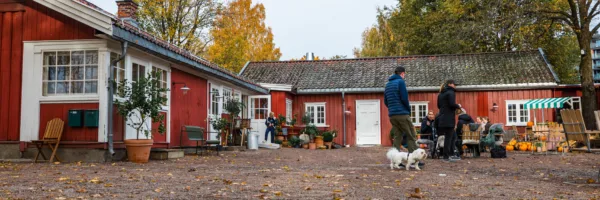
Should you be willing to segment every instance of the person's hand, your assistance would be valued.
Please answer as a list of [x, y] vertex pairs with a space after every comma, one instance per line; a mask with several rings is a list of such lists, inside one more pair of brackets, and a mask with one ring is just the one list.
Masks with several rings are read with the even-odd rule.
[[430, 125], [430, 121], [427, 121], [427, 125], [429, 126]]

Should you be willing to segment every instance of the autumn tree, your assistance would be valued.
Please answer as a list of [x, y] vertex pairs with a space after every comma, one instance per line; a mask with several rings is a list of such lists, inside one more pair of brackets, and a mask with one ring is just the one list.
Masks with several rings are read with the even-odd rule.
[[591, 41], [593, 34], [597, 33], [600, 27], [598, 23], [593, 24], [592, 22], [600, 13], [600, 1], [596, 0], [558, 0], [553, 2], [552, 7], [545, 7], [537, 4], [537, 11], [545, 15], [550, 19], [559, 20], [567, 26], [576, 37], [578, 46], [581, 51], [581, 55], [579, 61], [580, 78], [582, 89], [582, 113], [587, 129], [594, 129], [596, 126], [594, 112], [597, 108], [596, 91], [594, 85], [593, 76], [591, 48]]
[[391, 16], [397, 14], [397, 10], [393, 8], [387, 7], [382, 8], [384, 9], [378, 8], [377, 11], [377, 24], [365, 30], [362, 35], [362, 46], [359, 48], [355, 48], [353, 51], [355, 57], [377, 57], [394, 56], [401, 55], [405, 52], [402, 52], [402, 44], [398, 37], [394, 33], [390, 24], [390, 20]]
[[273, 35], [270, 27], [266, 26], [265, 21], [266, 16], [264, 7], [260, 2], [253, 6], [251, 0], [232, 0], [224, 9], [219, 11], [214, 27], [210, 30], [210, 34], [213, 40], [209, 47], [207, 56], [209, 60], [217, 64], [234, 72], [238, 73], [247, 61], [254, 61], [278, 60], [281, 56], [280, 49], [276, 47], [273, 41]]
[[347, 59], [347, 56], [345, 55], [335, 55], [331, 57], [330, 56], [329, 60], [336, 60], [343, 59]]
[[139, 4], [138, 17], [138, 21], [141, 27], [153, 34], [170, 43], [181, 47], [195, 54], [200, 55], [204, 54], [207, 46], [210, 42], [208, 31], [216, 17], [217, 11], [221, 5], [217, 0], [135, 0]]

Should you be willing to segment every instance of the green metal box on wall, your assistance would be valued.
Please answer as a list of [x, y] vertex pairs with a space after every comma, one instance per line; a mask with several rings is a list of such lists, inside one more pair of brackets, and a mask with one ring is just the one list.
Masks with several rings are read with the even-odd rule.
[[80, 127], [82, 126], [83, 114], [83, 110], [69, 110], [68, 113], [68, 117], [67, 122], [68, 120], [68, 126], [73, 127]]
[[87, 127], [98, 127], [99, 123], [99, 111], [97, 110], [85, 110], [84, 115], [84, 126]]

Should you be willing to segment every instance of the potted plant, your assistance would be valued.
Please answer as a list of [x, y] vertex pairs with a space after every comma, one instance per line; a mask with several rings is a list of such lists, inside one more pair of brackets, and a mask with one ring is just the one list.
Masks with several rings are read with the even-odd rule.
[[220, 139], [221, 139], [221, 144], [222, 146], [226, 146], [227, 144], [227, 130], [226, 130], [230, 125], [229, 121], [225, 118], [218, 118], [214, 120], [211, 120], [210, 122], [213, 127], [213, 129], [218, 131], [220, 133], [216, 136]]
[[286, 123], [286, 119], [283, 115], [279, 114], [277, 118], [276, 133], [277, 131], [276, 138], [278, 140], [284, 141], [286, 140], [283, 129], [283, 125]]
[[242, 121], [241, 120], [235, 121], [236, 117], [240, 116], [240, 115], [245, 107], [245, 104], [244, 104], [236, 99], [232, 98], [228, 100], [227, 101], [227, 102], [223, 109], [227, 111], [230, 115], [229, 117], [231, 122], [229, 130], [235, 130], [234, 126], [235, 127], [242, 128], [238, 126], [241, 126]]
[[316, 145], [316, 147], [320, 147], [324, 146], [323, 134], [321, 133], [324, 133], [320, 131], [315, 127], [317, 126], [312, 125], [316, 130], [316, 134], [312, 137], [314, 137], [314, 141]]
[[274, 143], [277, 144], [282, 145], [283, 141], [275, 139]]
[[300, 135], [299, 138], [301, 141], [302, 148], [307, 149], [309, 148], [310, 136], [308, 134], [304, 133]]
[[[162, 108], [167, 102], [166, 93], [169, 89], [160, 87], [159, 74], [148, 73], [147, 77], [142, 76], [136, 82], [131, 82], [124, 80], [118, 83], [112, 82], [118, 85], [118, 91], [125, 100], [117, 100], [113, 101], [117, 108], [118, 113], [126, 119], [128, 125], [136, 130], [136, 139], [126, 139], [124, 142], [126, 146], [128, 158], [131, 162], [140, 163], [144, 163], [148, 162], [151, 148], [153, 144], [151, 128], [153, 123], [158, 123], [158, 133], [163, 134], [166, 130], [164, 122], [164, 115], [160, 112]], [[140, 138], [143, 133], [144, 138]]]
[[295, 136], [292, 137], [288, 140], [291, 147], [296, 148], [300, 148], [301, 146], [302, 140], [299, 138]]
[[[307, 134], [308, 135], [310, 139], [309, 140], [309, 149], [316, 149], [318, 146], [316, 142], [316, 141], [315, 137], [319, 134], [316, 126], [311, 124], [312, 125], [307, 125], [304, 130], [305, 134]], [[321, 141], [322, 143], [322, 140]]]
[[323, 133], [323, 137], [324, 145], [328, 147], [328, 149], [331, 149], [333, 139], [336, 137], [337, 137], [337, 131], [335, 130], [331, 131], [327, 131]]

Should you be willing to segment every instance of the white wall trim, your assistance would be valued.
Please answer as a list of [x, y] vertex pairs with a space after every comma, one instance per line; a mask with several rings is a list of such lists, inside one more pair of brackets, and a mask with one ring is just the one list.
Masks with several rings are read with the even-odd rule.
[[73, 0], [33, 0], [42, 5], [67, 16], [80, 22], [84, 24], [100, 31], [108, 35], [112, 35], [112, 21], [113, 17], [81, 3]]

